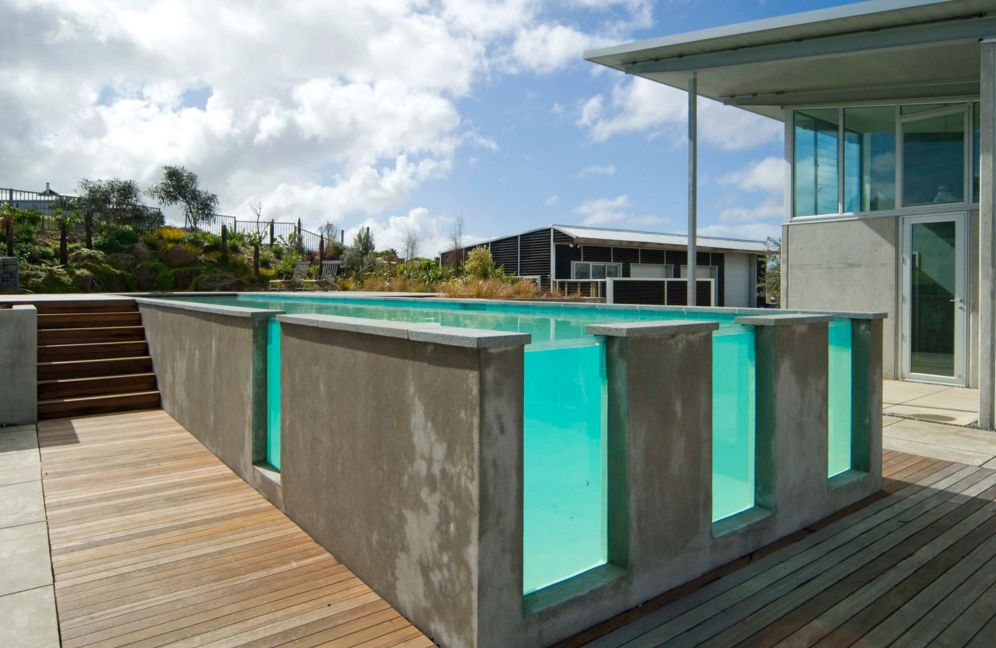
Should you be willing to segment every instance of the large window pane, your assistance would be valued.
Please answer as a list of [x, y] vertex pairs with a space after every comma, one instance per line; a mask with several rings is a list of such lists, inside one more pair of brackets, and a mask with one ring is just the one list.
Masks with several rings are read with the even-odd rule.
[[914, 373], [942, 376], [954, 376], [955, 366], [956, 224], [954, 220], [912, 224], [911, 248], [912, 253], [911, 318], [910, 326], [911, 342], [911, 368]]
[[835, 109], [819, 109], [794, 112], [794, 184], [795, 196], [794, 215], [799, 216], [838, 213], [838, 139], [839, 111]]
[[844, 212], [860, 212], [895, 209], [895, 107], [850, 108], [845, 110], [844, 145]]
[[963, 113], [957, 112], [906, 122], [903, 127], [903, 205], [908, 206], [960, 202], [964, 200], [965, 165], [964, 140], [965, 121]]

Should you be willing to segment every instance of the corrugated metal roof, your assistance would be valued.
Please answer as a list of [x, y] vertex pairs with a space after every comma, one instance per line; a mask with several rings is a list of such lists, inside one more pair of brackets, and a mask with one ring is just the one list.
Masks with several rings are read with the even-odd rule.
[[[553, 225], [553, 228], [582, 243], [610, 244], [623, 244], [651, 246], [688, 247], [688, 237], [684, 234], [675, 234], [578, 226]], [[697, 236], [696, 239], [699, 250], [723, 250], [762, 253], [767, 251], [766, 243], [762, 241], [702, 236]]]

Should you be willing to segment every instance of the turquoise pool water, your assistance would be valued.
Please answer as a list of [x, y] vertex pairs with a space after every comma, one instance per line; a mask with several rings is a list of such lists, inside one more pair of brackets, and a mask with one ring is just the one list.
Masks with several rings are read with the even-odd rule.
[[832, 477], [850, 469], [852, 465], [851, 456], [852, 434], [852, 330], [851, 321], [846, 319], [835, 319], [829, 324], [828, 331], [829, 344], [828, 367], [828, 475]]
[[[524, 592], [529, 593], [607, 562], [606, 505], [606, 393], [604, 344], [584, 331], [585, 325], [608, 322], [671, 319], [719, 321], [721, 327], [713, 334], [713, 518], [717, 520], [754, 507], [755, 389], [754, 330], [733, 324], [733, 314], [563, 306], [483, 302], [446, 302], [411, 299], [383, 299], [242, 296], [181, 298], [185, 300], [278, 310], [290, 313], [315, 313], [529, 333], [534, 341], [525, 348], [524, 407]], [[279, 325], [274, 320], [268, 326], [268, 410], [267, 461], [280, 469]]]

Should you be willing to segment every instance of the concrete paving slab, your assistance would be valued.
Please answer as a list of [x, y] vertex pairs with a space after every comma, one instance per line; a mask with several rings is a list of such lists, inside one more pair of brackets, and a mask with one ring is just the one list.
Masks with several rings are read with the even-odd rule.
[[41, 477], [37, 450], [24, 450], [22, 451], [0, 452], [0, 486], [30, 481], [40, 481]]
[[988, 469], [992, 469], [996, 470], [996, 458], [995, 458], [991, 460], [981, 466]]
[[53, 586], [47, 586], [0, 596], [0, 617], [3, 621], [0, 625], [0, 646], [7, 648], [58, 648], [60, 644]]
[[930, 444], [975, 453], [989, 457], [996, 457], [996, 433], [992, 432], [939, 424], [922, 421], [906, 419], [888, 427], [884, 435], [924, 444]]
[[894, 404], [903, 403], [913, 399], [922, 397], [949, 389], [947, 386], [913, 382], [885, 380], [883, 383], [883, 403]]
[[930, 422], [959, 426], [970, 425], [978, 421], [978, 416], [976, 412], [969, 412], [953, 409], [944, 409], [934, 406], [922, 406], [909, 403], [905, 403], [884, 407], [884, 414]]
[[47, 525], [44, 521], [0, 529], [0, 596], [48, 585], [52, 585], [52, 572], [49, 550]]
[[976, 466], [981, 466], [988, 462], [992, 456], [959, 449], [912, 441], [896, 437], [883, 436], [883, 449], [907, 453], [937, 459]]
[[35, 522], [45, 522], [46, 518], [41, 481], [28, 481], [0, 486], [0, 527], [10, 527]]
[[13, 451], [38, 450], [36, 431], [34, 425], [24, 425], [22, 426], [0, 427], [0, 453]]
[[977, 414], [979, 403], [979, 393], [977, 389], [961, 388], [952, 388], [907, 401], [905, 405], [914, 405], [926, 407], [937, 407], [941, 409], [963, 411]]
[[900, 421], [904, 420], [904, 419], [888, 415], [883, 415], [882, 420], [882, 425], [883, 429]]

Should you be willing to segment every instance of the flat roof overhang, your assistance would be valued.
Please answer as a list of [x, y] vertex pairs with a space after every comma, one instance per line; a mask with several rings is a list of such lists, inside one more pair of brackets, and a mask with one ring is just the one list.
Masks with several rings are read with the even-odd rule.
[[980, 94], [980, 39], [996, 36], [996, 0], [874, 0], [820, 10], [632, 43], [585, 52], [586, 60], [687, 91], [689, 72], [696, 71], [698, 95], [781, 120], [784, 106], [891, 100], [974, 97]]

